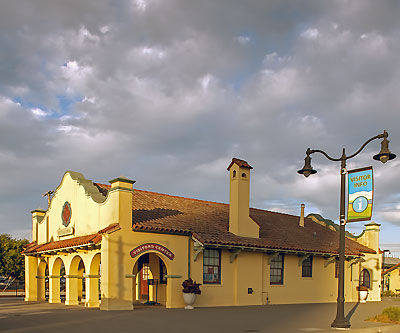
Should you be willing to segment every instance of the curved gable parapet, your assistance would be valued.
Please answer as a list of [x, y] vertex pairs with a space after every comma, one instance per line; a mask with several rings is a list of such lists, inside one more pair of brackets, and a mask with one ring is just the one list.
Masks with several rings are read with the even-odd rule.
[[[339, 225], [334, 222], [334, 221], [327, 219], [323, 218], [320, 214], [312, 213], [307, 215], [307, 218], [311, 218], [313, 221], [329, 228], [335, 231], [339, 231]], [[364, 235], [365, 231], [364, 229], [359, 235], [355, 235], [347, 231], [345, 233], [346, 237], [354, 239], [357, 239]]]
[[[66, 171], [63, 177], [63, 181], [67, 173], [71, 178], [72, 180], [76, 181], [78, 185], [81, 185], [84, 189], [87, 196], [91, 197], [94, 202], [98, 203], [104, 203], [107, 198], [107, 197], [103, 195], [93, 183], [91, 180], [85, 178], [83, 174], [78, 172], [72, 171]], [[58, 188], [61, 186], [62, 182], [61, 183]]]

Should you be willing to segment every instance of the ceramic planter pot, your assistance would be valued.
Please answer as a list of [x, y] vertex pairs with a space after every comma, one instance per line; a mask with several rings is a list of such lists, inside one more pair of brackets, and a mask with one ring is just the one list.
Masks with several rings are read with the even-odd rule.
[[192, 293], [183, 293], [183, 297], [185, 304], [186, 304], [185, 309], [194, 309], [193, 305], [196, 299], [196, 294]]
[[366, 300], [368, 296], [368, 291], [362, 290], [360, 290], [359, 293], [360, 303], [366, 303]]

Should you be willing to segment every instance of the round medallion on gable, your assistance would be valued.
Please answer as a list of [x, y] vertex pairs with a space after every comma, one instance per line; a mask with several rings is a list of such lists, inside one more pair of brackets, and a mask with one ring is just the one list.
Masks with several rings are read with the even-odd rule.
[[62, 223], [66, 228], [69, 224], [71, 219], [72, 212], [70, 203], [67, 201], [66, 201], [63, 206], [61, 214], [62, 222]]

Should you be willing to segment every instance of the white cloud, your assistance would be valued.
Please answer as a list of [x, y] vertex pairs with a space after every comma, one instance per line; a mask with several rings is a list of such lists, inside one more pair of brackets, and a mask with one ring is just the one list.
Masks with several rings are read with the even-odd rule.
[[207, 74], [202, 77], [201, 76], [200, 82], [203, 89], [203, 90], [207, 90], [211, 82], [214, 78], [213, 77], [210, 73], [207, 73]]
[[144, 55], [160, 59], [163, 59], [165, 56], [165, 52], [156, 48], [150, 47], [143, 47], [141, 51], [143, 55]]
[[235, 38], [238, 43], [242, 45], [244, 45], [248, 44], [251, 40], [252, 39], [248, 36], [239, 36]]
[[99, 28], [101, 29], [99, 29], [101, 33], [106, 34], [111, 30], [110, 26], [109, 25], [105, 25], [101, 27]]
[[39, 119], [45, 117], [49, 115], [48, 113], [39, 108], [34, 108], [30, 109], [30, 110], [35, 117]]
[[89, 97], [85, 96], [82, 101], [82, 103], [86, 102], [88, 103], [95, 104], [96, 102], [96, 98], [94, 97]]
[[320, 35], [320, 33], [318, 29], [314, 28], [309, 28], [301, 33], [301, 37], [305, 38], [306, 39], [314, 40], [318, 38]]
[[132, 4], [134, 8], [135, 9], [142, 12], [146, 11], [147, 6], [148, 4], [146, 0], [132, 0]]

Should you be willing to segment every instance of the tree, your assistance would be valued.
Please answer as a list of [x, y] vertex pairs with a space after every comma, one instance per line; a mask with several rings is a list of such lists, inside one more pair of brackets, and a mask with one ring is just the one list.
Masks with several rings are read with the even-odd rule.
[[0, 234], [0, 276], [3, 276], [7, 278], [20, 279], [24, 279], [24, 258], [20, 251], [23, 251], [23, 246], [29, 243], [29, 241], [25, 239], [20, 240], [12, 238], [9, 234]]

